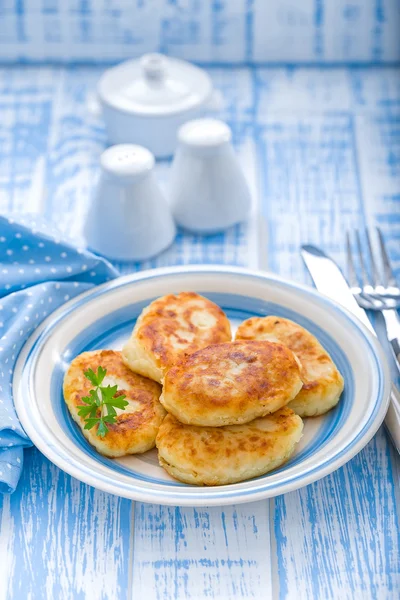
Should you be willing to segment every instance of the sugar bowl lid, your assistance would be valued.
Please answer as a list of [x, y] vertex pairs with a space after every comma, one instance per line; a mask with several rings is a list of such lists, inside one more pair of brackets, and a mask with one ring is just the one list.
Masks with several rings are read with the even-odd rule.
[[129, 60], [107, 70], [102, 76], [98, 85], [98, 94], [101, 101], [105, 104], [123, 112], [145, 116], [160, 116], [179, 113], [202, 105], [210, 98], [212, 91], [212, 84], [209, 76], [205, 71], [186, 61], [165, 56], [161, 54], [154, 53], [144, 55], [139, 59]]

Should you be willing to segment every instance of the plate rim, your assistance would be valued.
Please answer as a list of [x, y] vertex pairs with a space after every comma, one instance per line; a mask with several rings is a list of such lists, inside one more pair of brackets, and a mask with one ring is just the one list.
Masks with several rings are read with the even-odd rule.
[[[182, 266], [156, 268], [121, 276], [79, 294], [53, 311], [29, 337], [21, 349], [16, 362], [12, 383], [15, 407], [18, 416], [24, 429], [35, 446], [54, 464], [80, 481], [108, 493], [138, 501], [179, 506], [193, 506], [237, 504], [269, 498], [299, 489], [324, 477], [341, 467], [358, 453], [373, 437], [383, 421], [390, 401], [390, 372], [386, 357], [377, 339], [358, 318], [340, 304], [311, 287], [268, 272], [224, 265], [186, 265]], [[126, 284], [141, 280], [146, 280], [163, 276], [203, 273], [222, 273], [234, 275], [255, 277], [270, 282], [275, 281], [313, 296], [329, 307], [343, 313], [362, 333], [370, 345], [382, 375], [382, 390], [381, 397], [376, 399], [374, 409], [378, 411], [364, 426], [362, 430], [327, 464], [323, 463], [317, 468], [304, 475], [300, 481], [282, 483], [277, 490], [249, 490], [248, 494], [241, 494], [237, 497], [224, 498], [221, 492], [226, 485], [215, 489], [220, 492], [213, 498], [205, 498], [180, 495], [168, 490], [152, 495], [152, 490], [134, 489], [126, 493], [122, 490], [117, 490], [112, 482], [98, 480], [97, 475], [83, 473], [78, 466], [71, 464], [61, 456], [52, 452], [51, 445], [44, 442], [29, 419], [25, 418], [23, 394], [19, 392], [19, 385], [32, 348], [46, 333], [47, 328], [55, 325], [54, 320], [58, 321], [83, 300], [103, 293]]]

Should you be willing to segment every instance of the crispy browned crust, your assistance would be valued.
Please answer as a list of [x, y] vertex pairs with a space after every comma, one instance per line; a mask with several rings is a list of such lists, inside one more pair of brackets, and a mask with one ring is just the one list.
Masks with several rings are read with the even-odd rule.
[[273, 316], [263, 318], [255, 317], [247, 320], [241, 324], [236, 333], [236, 340], [266, 340], [280, 342], [292, 350], [301, 363], [301, 377], [303, 381], [303, 387], [290, 406], [299, 416], [311, 416], [323, 414], [336, 405], [343, 390], [344, 384], [343, 378], [327, 352], [313, 335], [305, 329], [291, 320]]
[[157, 299], [144, 309], [135, 326], [130, 339], [123, 350], [123, 357], [126, 364], [135, 371], [160, 380], [167, 369], [177, 362], [178, 358], [185, 354], [190, 354], [208, 345], [232, 340], [229, 321], [222, 309], [209, 300], [193, 292], [182, 292], [176, 295], [170, 294]]
[[162, 395], [160, 399], [165, 408], [183, 423], [206, 426], [220, 426], [247, 422], [275, 411], [284, 406], [296, 396], [302, 385], [298, 364], [292, 352], [283, 345], [264, 342], [248, 341], [239, 341], [210, 346], [184, 358], [167, 372]]
[[[85, 352], [76, 357], [72, 362], [64, 378], [64, 397], [72, 416], [81, 428], [88, 441], [94, 445], [99, 452], [108, 456], [121, 456], [127, 454], [140, 453], [154, 447], [156, 434], [164, 416], [165, 412], [159, 401], [161, 386], [155, 382], [132, 372], [122, 361], [121, 352], [110, 350], [101, 350], [90, 352]], [[113, 424], [107, 424], [109, 431], [103, 439], [96, 435], [97, 425], [90, 430], [84, 430], [84, 420], [78, 414], [78, 407], [83, 404], [82, 397], [88, 395], [93, 386], [88, 379], [84, 376], [84, 372], [90, 368], [96, 371], [100, 365], [107, 370], [107, 378], [114, 378], [119, 385], [117, 395], [125, 394], [127, 401], [134, 401], [135, 407], [129, 406], [117, 417], [117, 422]]]
[[167, 415], [160, 428], [156, 440], [160, 464], [174, 477], [184, 482], [199, 485], [221, 485], [240, 481], [261, 475], [283, 464], [291, 455], [302, 434], [303, 424], [300, 418], [291, 410], [285, 407], [275, 413], [243, 425], [234, 425], [216, 428], [212, 427], [203, 427], [181, 424], [173, 415]]

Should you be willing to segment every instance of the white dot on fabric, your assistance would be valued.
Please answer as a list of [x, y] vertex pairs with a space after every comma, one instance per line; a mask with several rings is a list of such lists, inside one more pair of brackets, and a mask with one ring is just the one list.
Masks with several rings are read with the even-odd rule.
[[2, 470], [1, 472], [0, 470], [0, 476], [4, 475], [3, 474]]
[[47, 289], [46, 285], [43, 285], [42, 287], [43, 291], [47, 291]]
[[60, 289], [60, 284], [58, 283], [55, 284], [55, 289]]
[[56, 273], [57, 271], [57, 269], [56, 268], [52, 268], [50, 269], [51, 273]]
[[96, 277], [96, 272], [95, 271], [91, 271], [90, 274], [90, 276], [94, 277], [95, 275]]
[[41, 274], [41, 269], [40, 268], [36, 268], [35, 271], [35, 273], [39, 274], [40, 272]]
[[21, 274], [25, 273], [24, 272], [24, 269], [22, 268], [21, 268], [17, 271]]
[[23, 247], [22, 245], [22, 249], [23, 251], [27, 251], [29, 250], [29, 246], [25, 245]]
[[42, 298], [40, 301], [40, 304], [44, 304], [44, 300]]
[[9, 217], [8, 222], [9, 224], [13, 224], [14, 223], [14, 219], [10, 218]]
[[48, 300], [49, 303], [52, 303], [53, 299], [52, 301], [52, 297], [49, 297]]
[[18, 311], [19, 310], [15, 307], [13, 307], [12, 310], [13, 313], [17, 313]]
[[39, 244], [38, 242], [38, 247], [42, 248], [46, 245], [42, 242], [40, 242]]
[[28, 291], [27, 294], [30, 298], [33, 294], [31, 293], [33, 292]]
[[62, 252], [60, 255], [61, 258], [65, 258], [67, 257], [67, 253], [66, 252]]
[[43, 314], [43, 316], [47, 316], [47, 311], [44, 311]]
[[70, 296], [69, 295], [65, 295], [64, 298], [65, 302], [66, 301], [70, 299]]
[[29, 316], [25, 316], [24, 319], [24, 320], [28, 322], [30, 320]]
[[8, 290], [12, 287], [11, 286], [10, 284], [6, 284], [5, 287], [6, 290]]
[[82, 265], [82, 269], [83, 271], [87, 270], [87, 265], [83, 264], [85, 265]]
[[77, 251], [78, 254], [83, 254], [84, 250], [83, 248], [78, 248]]
[[11, 470], [12, 467], [10, 463], [7, 463], [7, 467]]
[[2, 269], [3, 274], [7, 274], [8, 273], [8, 269]]
[[0, 347], [0, 351], [3, 351], [3, 347]]
[[13, 430], [15, 430], [16, 428], [13, 424], [11, 428]]
[[29, 262], [29, 264], [35, 264], [35, 261], [32, 259], [30, 259]]
[[32, 304], [28, 304], [27, 307], [27, 308], [31, 308], [34, 306]]
[[22, 331], [24, 330], [20, 330], [19, 334], [20, 332], [20, 336], [22, 336], [24, 332]]
[[71, 271], [72, 273], [72, 268], [70, 267], [68, 267], [67, 266], [66, 271], [70, 273]]
[[6, 254], [10, 256], [13, 254], [13, 251], [9, 249], [7, 251], [6, 249]]
[[35, 316], [36, 319], [40, 318], [39, 317], [39, 313], [36, 313]]
[[18, 464], [19, 463], [21, 462], [21, 459], [19, 458], [16, 459]]
[[75, 284], [73, 284], [75, 288], [79, 286], [80, 285], [76, 282], [73, 283]]
[[1, 320], [0, 325], [1, 328], [2, 326], [3, 328], [4, 324]]
[[20, 239], [22, 237], [21, 233], [16, 233], [15, 236], [16, 238]]
[[45, 259], [46, 262], [50, 262], [51, 261], [51, 257], [50, 256], [46, 256]]
[[0, 238], [0, 242], [5, 242], [6, 240], [7, 239], [3, 236], [1, 237]]

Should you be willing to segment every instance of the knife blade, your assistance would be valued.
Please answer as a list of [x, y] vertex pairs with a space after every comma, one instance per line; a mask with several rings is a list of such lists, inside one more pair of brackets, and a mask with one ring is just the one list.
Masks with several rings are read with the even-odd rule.
[[[352, 313], [376, 336], [376, 332], [370, 322], [364, 309], [359, 306], [351, 291], [349, 286], [341, 270], [334, 260], [317, 247], [310, 245], [303, 245], [301, 248], [301, 255], [318, 291], [326, 295], [340, 304]], [[385, 418], [385, 424], [393, 443], [400, 454], [400, 392], [392, 382], [391, 396], [391, 400], [387, 414]]]

